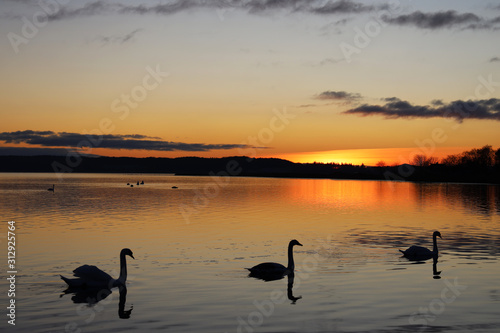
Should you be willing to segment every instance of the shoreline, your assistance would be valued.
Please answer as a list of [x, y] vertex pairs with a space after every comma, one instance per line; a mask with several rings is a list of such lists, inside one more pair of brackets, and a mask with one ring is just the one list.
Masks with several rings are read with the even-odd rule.
[[67, 158], [63, 156], [0, 156], [0, 173], [54, 173], [60, 175], [66, 173], [94, 173], [163, 174], [172, 174], [178, 176], [218, 176], [317, 179], [360, 180], [384, 180], [437, 183], [468, 183], [500, 185], [500, 166], [483, 167], [448, 166], [440, 164], [436, 164], [420, 167], [407, 164], [378, 167], [359, 165], [308, 163], [296, 163], [281, 159], [271, 158], [253, 158], [242, 156], [215, 158], [190, 157], [170, 158], [90, 157], [82, 157], [78, 163], [68, 163]]

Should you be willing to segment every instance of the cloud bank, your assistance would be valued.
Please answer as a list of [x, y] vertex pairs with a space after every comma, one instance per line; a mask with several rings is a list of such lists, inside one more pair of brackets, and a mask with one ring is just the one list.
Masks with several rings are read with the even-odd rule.
[[[20, 147], [0, 147], [0, 156], [60, 156], [68, 156], [68, 148], [42, 148]], [[78, 153], [83, 156], [93, 157], [97, 157], [98, 155]]]
[[324, 100], [333, 100], [342, 101], [340, 100], [349, 101], [353, 101], [361, 99], [361, 95], [357, 93], [351, 93], [343, 91], [324, 91], [315, 97], [315, 99]]
[[446, 104], [439, 100], [434, 101], [429, 105], [424, 106], [414, 105], [408, 102], [395, 97], [384, 99], [386, 105], [374, 105], [364, 104], [358, 107], [342, 112], [345, 114], [352, 114], [362, 116], [383, 116], [387, 119], [408, 119], [449, 118], [461, 122], [467, 119], [492, 120], [500, 121], [500, 99], [495, 98], [484, 100], [468, 101], [458, 100]]
[[[100, 15], [116, 14], [121, 15], [143, 15], [152, 14], [166, 16], [193, 10], [214, 10], [219, 15], [229, 10], [238, 10], [253, 14], [264, 14], [282, 11], [289, 13], [301, 13], [324, 16], [341, 15], [361, 15], [366, 14], [375, 15], [389, 25], [414, 27], [422, 29], [429, 29], [433, 30], [451, 28], [455, 28], [463, 30], [500, 30], [500, 16], [485, 18], [470, 12], [460, 13], [454, 10], [431, 12], [416, 11], [404, 14], [399, 13], [403, 8], [400, 2], [374, 3], [351, 0], [186, 0], [152, 1], [138, 4], [133, 2], [96, 0], [84, 3], [75, 2], [62, 6], [57, 6], [57, 10], [47, 11], [47, 21], [53, 21]], [[33, 6], [38, 5], [38, 1], [22, 1]], [[19, 18], [19, 15], [3, 14], [2, 17]], [[345, 22], [343, 19], [337, 22]]]
[[159, 2], [151, 4], [136, 4], [113, 2], [98, 0], [76, 8], [68, 6], [62, 8], [57, 12], [49, 15], [49, 20], [58, 20], [95, 15], [113, 12], [121, 14], [138, 14], [142, 15], [146, 14], [169, 15], [194, 9], [210, 9], [219, 10], [234, 9], [243, 10], [255, 14], [281, 10], [292, 12], [303, 12], [323, 15], [361, 13], [387, 9], [389, 5], [368, 5], [358, 2], [350, 0], [249, 0], [177, 0], [166, 2]]
[[386, 23], [401, 26], [413, 26], [418, 28], [435, 30], [445, 28], [454, 28], [456, 27], [464, 30], [468, 29], [472, 30], [479, 29], [497, 30], [500, 29], [500, 16], [490, 19], [483, 18], [473, 13], [459, 13], [454, 10], [449, 10], [447, 11], [443, 11], [431, 13], [425, 13], [420, 11], [416, 11], [410, 14], [391, 16], [385, 15], [381, 17]]
[[88, 147], [95, 148], [121, 149], [136, 150], [165, 151], [186, 151], [195, 152], [217, 150], [226, 150], [238, 148], [251, 148], [250, 146], [238, 144], [216, 144], [188, 143], [164, 141], [159, 138], [146, 136], [138, 134], [124, 135], [114, 135], [110, 134], [98, 136], [87, 134], [60, 132], [24, 130], [26, 131], [6, 132], [0, 133], [0, 140], [8, 144], [22, 144], [37, 145], [45, 147], [53, 147], [84, 148]]

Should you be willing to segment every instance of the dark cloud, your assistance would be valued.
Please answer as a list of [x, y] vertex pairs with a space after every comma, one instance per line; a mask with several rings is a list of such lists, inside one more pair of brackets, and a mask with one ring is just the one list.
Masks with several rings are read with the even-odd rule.
[[491, 62], [500, 62], [500, 57], [493, 57], [488, 61]]
[[357, 100], [361, 98], [361, 95], [357, 93], [350, 93], [343, 91], [324, 91], [315, 97], [315, 99], [326, 100], [337, 100], [352, 101]]
[[344, 0], [338, 1], [330, 1], [324, 2], [321, 6], [310, 8], [309, 11], [318, 14], [336, 14], [343, 13], [341, 14], [350, 13], [356, 13], [369, 12], [377, 10], [387, 9], [387, 6], [383, 6], [379, 7], [371, 5], [365, 5], [365, 4], [352, 1]]
[[48, 16], [48, 20], [51, 21], [74, 18], [79, 17], [91, 16], [106, 13], [116, 8], [116, 5], [108, 3], [104, 1], [97, 1], [85, 4], [83, 7], [75, 8], [65, 7], [61, 7], [54, 13], [50, 13]]
[[257, 14], [281, 10], [292, 12], [304, 12], [325, 15], [358, 13], [375, 11], [389, 8], [389, 5], [366, 5], [362, 3], [351, 0], [175, 0], [167, 2], [158, 2], [151, 4], [113, 3], [102, 0], [98, 0], [79, 7], [69, 6], [63, 7], [57, 12], [49, 15], [49, 20], [57, 20], [95, 15], [112, 13], [131, 14], [138, 14], [142, 15], [147, 14], [170, 15], [189, 10], [196, 9], [232, 10], [235, 9]]
[[97, 36], [97, 40], [103, 44], [123, 44], [132, 40], [133, 40], [134, 36], [142, 30], [143, 29], [136, 29], [131, 32], [124, 35], [101, 36]]
[[444, 104], [444, 102], [442, 100], [436, 99], [431, 101], [431, 105], [438, 106], [443, 106]]
[[23, 144], [37, 145], [47, 147], [58, 147], [79, 148], [83, 147], [140, 150], [163, 151], [200, 151], [223, 150], [238, 148], [250, 148], [249, 146], [236, 144], [216, 144], [188, 143], [164, 141], [156, 137], [150, 137], [138, 134], [126, 135], [112, 135], [110, 134], [98, 136], [75, 133], [44, 131], [39, 131], [25, 130], [27, 131], [7, 132], [0, 133], [0, 140], [8, 144]]
[[500, 121], [500, 99], [493, 98], [486, 100], [466, 101], [458, 100], [445, 104], [441, 101], [433, 101], [431, 106], [425, 106], [413, 105], [410, 103], [393, 97], [385, 99], [387, 103], [383, 106], [377, 105], [372, 105], [364, 104], [360, 106], [343, 112], [345, 114], [353, 114], [362, 116], [377, 115], [390, 119], [407, 118], [405, 119], [426, 118], [450, 118], [460, 122], [466, 119], [470, 119], [493, 120]]
[[[170, 15], [191, 10], [204, 9], [214, 10], [221, 15], [221, 11], [238, 10], [254, 14], [262, 14], [280, 11], [291, 13], [307, 13], [326, 16], [354, 14], [375, 14], [380, 17], [388, 24], [403, 26], [413, 26], [424, 29], [458, 28], [465, 29], [490, 29], [495, 30], [500, 29], [500, 16], [488, 20], [473, 13], [459, 13], [453, 10], [425, 13], [417, 10], [412, 13], [392, 16], [395, 9], [400, 9], [400, 5], [392, 4], [376, 4], [353, 0], [186, 0], [154, 1], [139, 3], [133, 2], [96, 0], [80, 5], [76, 2], [64, 6], [60, 6], [56, 12], [48, 13], [48, 20], [51, 21], [98, 15], [118, 14], [137, 15], [155, 14], [160, 15]], [[345, 24], [346, 20], [339, 20], [339, 25]]]
[[[67, 156], [69, 152], [73, 151], [71, 149], [63, 148], [40, 148], [18, 147], [0, 147], [0, 156]], [[99, 155], [88, 154], [79, 153], [79, 154], [84, 156], [95, 157]]]
[[459, 13], [453, 10], [430, 13], [425, 13], [420, 11], [416, 11], [410, 14], [396, 16], [392, 17], [387, 15], [382, 16], [382, 18], [386, 23], [403, 26], [415, 26], [419, 28], [436, 30], [435, 29], [458, 27], [464, 29], [494, 29], [498, 28], [498, 18], [492, 19], [486, 19], [478, 16], [472, 13]]

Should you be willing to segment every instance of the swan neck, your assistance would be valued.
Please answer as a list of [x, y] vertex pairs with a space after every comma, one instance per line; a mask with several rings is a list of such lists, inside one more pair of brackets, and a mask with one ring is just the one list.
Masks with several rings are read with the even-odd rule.
[[437, 239], [436, 235], [433, 235], [433, 250], [434, 254], [438, 254]]
[[125, 282], [127, 278], [127, 268], [125, 255], [124, 253], [120, 253], [120, 275], [118, 280], [122, 283], [126, 283]]
[[290, 244], [288, 248], [288, 267], [286, 268], [292, 272], [294, 271], [294, 267], [293, 250], [293, 245]]

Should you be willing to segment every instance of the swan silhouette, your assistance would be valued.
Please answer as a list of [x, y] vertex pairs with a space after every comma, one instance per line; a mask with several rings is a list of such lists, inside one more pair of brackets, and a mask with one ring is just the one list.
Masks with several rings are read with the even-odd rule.
[[69, 287], [76, 288], [109, 288], [126, 285], [125, 284], [127, 277], [126, 254], [134, 259], [135, 259], [131, 250], [127, 248], [123, 248], [120, 253], [120, 274], [118, 279], [114, 279], [109, 275], [95, 266], [89, 265], [84, 265], [77, 268], [73, 271], [75, 278], [70, 279], [60, 275], [61, 279], [67, 283]]
[[287, 275], [294, 272], [293, 246], [297, 245], [302, 246], [298, 241], [294, 239], [289, 242], [288, 249], [288, 266], [286, 267], [281, 264], [277, 263], [269, 262], [259, 264], [251, 268], [245, 268], [250, 271], [249, 276], [261, 279], [267, 281], [277, 280], [282, 278]]
[[406, 250], [405, 251], [399, 250], [404, 256], [410, 260], [426, 260], [432, 258], [438, 258], [438, 250], [436, 237], [442, 238], [439, 231], [435, 231], [433, 234], [433, 249], [432, 251], [427, 248], [413, 245]]
[[55, 185], [53, 184], [52, 188], [48, 188], [47, 190], [49, 191], [54, 192], [55, 188]]

